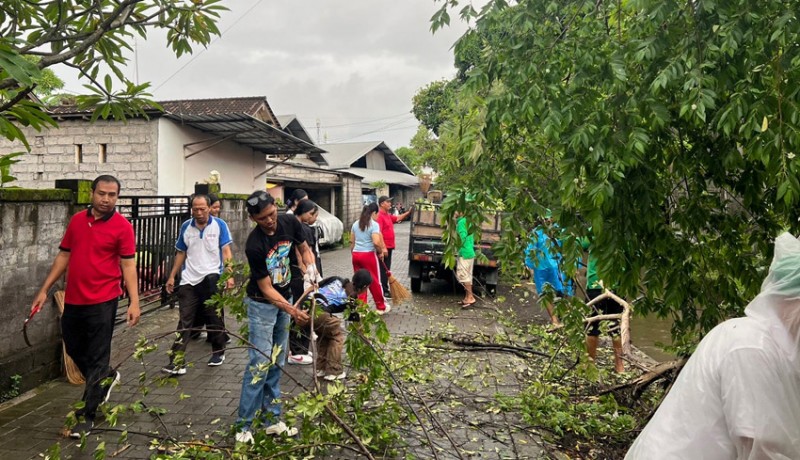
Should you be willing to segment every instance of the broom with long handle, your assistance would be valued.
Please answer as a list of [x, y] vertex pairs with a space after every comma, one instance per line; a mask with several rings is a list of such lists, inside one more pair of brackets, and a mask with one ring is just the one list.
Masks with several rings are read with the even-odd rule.
[[[67, 379], [71, 384], [85, 384], [85, 379], [80, 370], [66, 351], [65, 345], [64, 345], [62, 340], [62, 344], [64, 363], [65, 371]], [[63, 290], [55, 291], [54, 298], [59, 309], [59, 317], [63, 315], [64, 311], [64, 301], [65, 293]]]
[[387, 274], [392, 303], [396, 304], [400, 304], [412, 298], [412, 294], [394, 277], [382, 259], [379, 260]]

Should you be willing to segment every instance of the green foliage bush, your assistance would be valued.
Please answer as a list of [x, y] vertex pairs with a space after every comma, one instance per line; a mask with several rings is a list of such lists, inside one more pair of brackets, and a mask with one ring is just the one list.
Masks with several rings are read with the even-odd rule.
[[22, 378], [18, 373], [10, 377], [10, 388], [1, 394], [0, 395], [0, 403], [7, 401], [16, 397], [20, 395], [20, 391]]

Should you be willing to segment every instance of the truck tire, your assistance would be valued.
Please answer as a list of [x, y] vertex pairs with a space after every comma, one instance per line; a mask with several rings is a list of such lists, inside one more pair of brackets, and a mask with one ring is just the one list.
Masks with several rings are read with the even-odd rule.
[[413, 293], [419, 293], [421, 290], [422, 279], [420, 278], [411, 278], [410, 281], [411, 289]]

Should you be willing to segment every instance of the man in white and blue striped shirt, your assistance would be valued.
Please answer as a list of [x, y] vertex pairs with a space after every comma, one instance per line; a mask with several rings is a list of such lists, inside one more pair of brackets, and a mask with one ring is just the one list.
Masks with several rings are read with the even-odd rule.
[[[180, 335], [173, 344], [170, 354], [170, 363], [161, 370], [172, 375], [181, 375], [187, 373], [183, 360], [176, 360], [178, 353], [184, 353], [197, 315], [204, 316], [213, 351], [208, 366], [220, 366], [225, 360], [224, 352], [225, 344], [224, 323], [214, 307], [206, 306], [205, 302], [213, 296], [217, 289], [217, 285], [225, 263], [232, 259], [231, 245], [232, 241], [227, 225], [223, 220], [210, 216], [210, 198], [206, 195], [193, 195], [191, 202], [192, 218], [183, 223], [175, 246], [177, 251], [175, 262], [166, 284], [166, 289], [171, 294], [175, 288], [175, 278], [181, 269], [181, 275], [178, 296], [180, 316], [177, 329]], [[234, 287], [232, 277], [228, 282], [228, 288]]]

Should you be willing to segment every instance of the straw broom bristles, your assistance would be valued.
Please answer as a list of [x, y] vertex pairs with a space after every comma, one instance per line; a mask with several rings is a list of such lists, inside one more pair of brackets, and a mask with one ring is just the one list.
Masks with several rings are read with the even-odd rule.
[[399, 304], [406, 301], [411, 299], [412, 297], [411, 293], [390, 273], [386, 273], [388, 274], [388, 281], [393, 304]]
[[395, 304], [400, 304], [412, 298], [412, 294], [393, 276], [383, 260], [380, 260], [383, 267], [387, 274], [389, 287], [392, 303]]
[[[81, 372], [70, 356], [66, 352], [65, 346], [62, 341], [63, 356], [66, 376], [68, 380], [71, 384], [85, 384], [85, 379]], [[55, 291], [54, 297], [59, 310], [59, 316], [63, 315], [64, 311], [64, 299], [65, 293], [63, 290]]]

